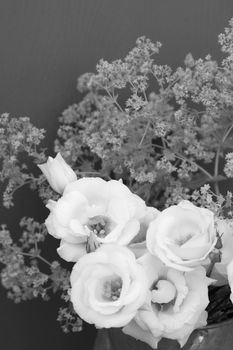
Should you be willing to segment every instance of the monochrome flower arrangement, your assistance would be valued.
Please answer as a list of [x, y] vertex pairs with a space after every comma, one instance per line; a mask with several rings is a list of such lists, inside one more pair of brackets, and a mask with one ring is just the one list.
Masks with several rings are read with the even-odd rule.
[[[0, 261], [2, 265], [1, 280], [10, 298], [16, 302], [41, 297], [46, 301], [57, 292], [63, 301], [58, 317], [64, 331], [81, 331], [83, 320], [100, 328], [121, 328], [124, 333], [157, 348], [162, 338], [174, 339], [183, 347], [194, 330], [229, 319], [233, 316], [233, 218], [232, 195], [230, 185], [233, 174], [232, 112], [233, 104], [233, 18], [219, 39], [222, 51], [226, 54], [220, 65], [209, 56], [196, 60], [189, 54], [185, 60], [185, 67], [173, 70], [169, 67], [156, 64], [153, 57], [158, 52], [161, 45], [143, 37], [137, 40], [136, 45], [123, 60], [109, 62], [101, 60], [97, 66], [97, 74], [84, 74], [78, 81], [78, 90], [85, 94], [81, 102], [68, 108], [61, 117], [55, 148], [56, 156], [47, 158], [45, 150], [40, 146], [45, 132], [33, 126], [28, 118], [12, 118], [4, 113], [0, 118], [0, 156], [2, 167], [0, 178], [3, 183], [3, 205], [7, 208], [14, 207], [14, 194], [26, 185], [37, 192], [49, 211], [44, 225], [31, 218], [23, 218], [20, 223], [22, 233], [19, 239], [13, 239], [7, 226], [2, 224], [0, 232]], [[47, 233], [60, 241], [57, 250], [60, 260], [54, 260], [41, 249], [46, 246]]]
[[[50, 214], [45, 223], [49, 233], [62, 241], [57, 251], [64, 260], [75, 262], [70, 277], [71, 284], [70, 297], [74, 309], [83, 320], [100, 328], [123, 327], [123, 332], [149, 344], [153, 348], [157, 348], [158, 343], [162, 337], [178, 340], [181, 346], [185, 344], [192, 331], [207, 324], [207, 313], [206, 308], [209, 303], [208, 286], [218, 281], [209, 277], [208, 268], [211, 264], [208, 260], [211, 254], [221, 254], [217, 248], [220, 239], [215, 225], [214, 214], [208, 209], [196, 206], [189, 201], [184, 200], [161, 211], [147, 206], [141, 198], [131, 192], [121, 181], [112, 180], [108, 181], [95, 177], [76, 179], [72, 176], [69, 181], [67, 174], [71, 174], [72, 170], [65, 163], [59, 153], [53, 161], [50, 157], [47, 164], [39, 165], [55, 191], [58, 187], [62, 196], [56, 201], [49, 201]], [[233, 273], [233, 250], [231, 256], [225, 264], [225, 273], [231, 280]], [[233, 244], [233, 229], [228, 230], [224, 229], [224, 235], [229, 234]]]

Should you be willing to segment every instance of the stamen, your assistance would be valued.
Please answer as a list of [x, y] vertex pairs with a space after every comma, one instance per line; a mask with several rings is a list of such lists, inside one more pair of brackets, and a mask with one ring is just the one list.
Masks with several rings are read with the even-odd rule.
[[157, 281], [156, 286], [153, 283], [151, 293], [151, 299], [152, 303], [159, 304], [159, 305], [164, 304], [168, 304], [174, 301], [176, 297], [177, 292], [175, 287], [173, 283], [165, 279], [161, 279]]
[[103, 295], [106, 299], [114, 301], [116, 301], [120, 296], [122, 288], [122, 282], [121, 278], [115, 278], [117, 279], [110, 280], [105, 282], [104, 285], [104, 290]]
[[110, 228], [111, 223], [109, 219], [110, 218], [108, 218], [104, 216], [95, 216], [91, 218], [90, 218], [87, 225], [90, 230], [96, 235], [101, 238], [103, 238], [107, 236], [111, 229]]

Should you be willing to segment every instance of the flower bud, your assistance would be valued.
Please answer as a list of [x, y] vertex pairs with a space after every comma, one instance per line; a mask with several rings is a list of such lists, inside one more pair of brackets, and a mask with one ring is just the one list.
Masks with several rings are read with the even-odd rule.
[[214, 248], [212, 252], [209, 253], [209, 257], [210, 261], [214, 263], [218, 263], [221, 262], [221, 251], [218, 249]]
[[60, 153], [59, 152], [55, 158], [49, 157], [46, 163], [38, 165], [38, 166], [42, 172], [45, 176], [50, 185], [53, 189], [54, 190], [60, 194], [62, 194], [67, 184], [69, 183], [77, 180], [77, 177], [75, 173], [62, 157]]

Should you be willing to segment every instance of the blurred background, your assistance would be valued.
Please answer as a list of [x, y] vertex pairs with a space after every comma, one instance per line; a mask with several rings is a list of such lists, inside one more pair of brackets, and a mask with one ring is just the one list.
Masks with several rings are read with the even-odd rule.
[[[13, 117], [28, 116], [36, 126], [47, 130], [45, 145], [53, 156], [53, 143], [58, 125], [58, 118], [63, 110], [73, 103], [81, 100], [76, 90], [76, 81], [78, 76], [89, 71], [95, 71], [95, 65], [101, 57], [110, 60], [124, 57], [133, 46], [137, 37], [144, 35], [153, 40], [162, 42], [163, 46], [157, 62], [175, 67], [183, 64], [184, 56], [191, 51], [195, 58], [203, 57], [210, 53], [214, 59], [220, 59], [221, 55], [217, 41], [217, 35], [224, 30], [233, 14], [233, 0], [227, 0], [76, 0], [20, 0], [0, 0], [0, 113], [9, 112]], [[56, 320], [59, 300], [55, 298], [46, 303], [39, 300], [27, 302], [17, 305], [7, 299], [5, 290], [0, 286], [0, 350], [52, 350], [92, 349], [96, 331], [93, 326], [85, 325], [83, 333], [63, 334]], [[23, 216], [32, 216], [43, 222], [48, 213], [40, 201], [33, 197], [28, 190], [17, 192], [15, 208], [9, 211], [0, 207], [0, 223], [10, 222], [12, 230], [16, 232], [19, 219]], [[54, 252], [58, 242], [51, 239], [47, 253]]]

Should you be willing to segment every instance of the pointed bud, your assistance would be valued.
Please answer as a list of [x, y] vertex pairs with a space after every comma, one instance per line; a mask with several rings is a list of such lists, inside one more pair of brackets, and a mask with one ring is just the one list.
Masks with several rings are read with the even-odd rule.
[[68, 183], [73, 182], [77, 180], [77, 177], [75, 173], [71, 168], [65, 161], [60, 154], [59, 152], [55, 158], [49, 157], [46, 163], [38, 165], [38, 166], [42, 172], [45, 176], [50, 185], [53, 189], [54, 190], [60, 194], [62, 194], [65, 188]]

